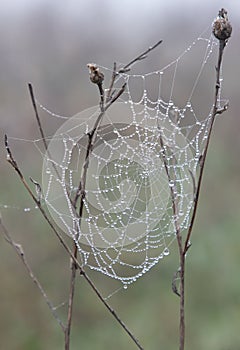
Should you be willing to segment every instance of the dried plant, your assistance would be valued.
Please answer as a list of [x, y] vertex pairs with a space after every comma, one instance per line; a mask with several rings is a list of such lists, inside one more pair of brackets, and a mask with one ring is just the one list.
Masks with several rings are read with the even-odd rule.
[[[199, 158], [199, 171], [198, 176], [190, 173], [193, 182], [194, 194], [194, 203], [189, 226], [186, 238], [184, 238], [178, 218], [178, 200], [176, 194], [177, 183], [173, 175], [169, 170], [168, 163], [167, 147], [159, 125], [159, 141], [161, 148], [161, 154], [170, 188], [172, 210], [174, 221], [174, 227], [178, 246], [179, 258], [179, 267], [173, 277], [172, 285], [172, 289], [175, 294], [179, 296], [180, 304], [180, 312], [179, 349], [184, 350], [185, 338], [185, 271], [186, 255], [191, 245], [190, 240], [192, 235], [198, 204], [204, 169], [211, 136], [216, 116], [227, 110], [228, 105], [218, 106], [220, 83], [220, 74], [222, 63], [223, 53], [227, 42], [231, 35], [232, 29], [231, 24], [229, 23], [226, 10], [221, 9], [217, 18], [214, 22], [212, 30], [214, 35], [219, 41], [219, 48], [218, 59], [216, 69], [216, 79], [214, 100], [210, 124], [204, 149]], [[62, 245], [70, 258], [71, 262], [69, 295], [68, 300], [68, 311], [66, 323], [61, 321], [37, 278], [35, 277], [31, 268], [28, 263], [22, 246], [14, 242], [10, 234], [0, 218], [0, 224], [5, 240], [13, 247], [23, 263], [28, 273], [40, 291], [52, 313], [60, 326], [65, 336], [65, 350], [70, 350], [70, 339], [72, 323], [73, 307], [74, 295], [77, 273], [84, 277], [84, 278], [93, 290], [96, 296], [113, 316], [139, 349], [143, 349], [141, 344], [104, 298], [81, 264], [78, 259], [78, 248], [75, 241], [71, 249], [68, 245], [44, 208], [42, 204], [42, 192], [41, 185], [31, 178], [30, 179], [35, 189], [35, 193], [31, 187], [14, 157], [6, 135], [5, 137], [5, 146], [8, 162], [16, 172], [25, 188], [39, 209], [50, 228]], [[68, 194], [71, 205], [79, 220], [79, 227], [81, 227], [81, 221], [83, 216], [84, 202], [86, 195], [86, 182], [89, 169], [89, 162], [97, 139], [98, 131], [101, 125], [102, 120], [107, 110], [119, 99], [126, 89], [126, 82], [119, 88], [115, 88], [117, 77], [121, 74], [129, 72], [132, 66], [136, 63], [146, 58], [148, 54], [159, 46], [162, 41], [158, 41], [155, 45], [149, 48], [131, 61], [122, 68], [117, 69], [116, 63], [114, 63], [112, 74], [108, 89], [104, 88], [105, 79], [103, 73], [97, 65], [92, 63], [88, 64], [90, 81], [98, 86], [99, 94], [99, 104], [100, 110], [93, 127], [87, 134], [88, 138], [84, 162], [79, 179], [78, 187], [73, 197]], [[35, 116], [44, 147], [50, 158], [50, 153], [37, 108], [32, 85], [29, 82], [29, 90]], [[57, 168], [53, 165], [57, 176], [61, 178]]]

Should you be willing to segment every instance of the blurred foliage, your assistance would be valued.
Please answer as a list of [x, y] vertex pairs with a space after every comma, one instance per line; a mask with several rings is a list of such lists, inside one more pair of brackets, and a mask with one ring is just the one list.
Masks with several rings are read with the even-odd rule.
[[[7, 132], [10, 137], [24, 138], [24, 142], [10, 140], [16, 157], [26, 176], [41, 181], [41, 157], [31, 142], [25, 142], [39, 137], [26, 86], [26, 81], [33, 81], [39, 100], [57, 114], [71, 115], [97, 103], [97, 93], [89, 83], [86, 67], [87, 62], [97, 62], [110, 68], [114, 60], [125, 62], [143, 49], [161, 38], [165, 40], [160, 52], [162, 60], [168, 61], [179, 54], [215, 17], [220, 6], [215, 0], [209, 6], [203, 1], [189, 7], [183, 1], [178, 9], [178, 2], [171, 0], [163, 7], [152, 0], [143, 2], [142, 9], [135, 0], [131, 4], [92, 0], [80, 5], [71, 0], [69, 6], [64, 3], [53, 1], [50, 5], [47, 1], [28, 8], [5, 10], [0, 19], [4, 28], [0, 33], [1, 46], [0, 111], [0, 136]], [[230, 0], [226, 5], [233, 27], [233, 37], [230, 41], [224, 56], [224, 95], [230, 98], [230, 110], [217, 119], [208, 157], [192, 244], [187, 257], [186, 285], [187, 349], [238, 350], [240, 342], [240, 281], [238, 268], [240, 264], [239, 177], [240, 170], [239, 159], [240, 140], [239, 135], [239, 82], [236, 76], [239, 65], [240, 48], [234, 33], [238, 31], [237, 4]], [[30, 264], [56, 306], [67, 300], [69, 281], [69, 262], [67, 256], [30, 200], [16, 176], [5, 161], [3, 147], [0, 149], [0, 170], [1, 174], [0, 191], [1, 216], [16, 241], [22, 244]], [[0, 274], [1, 278], [0, 299], [0, 324], [1, 348], [7, 350], [34, 350], [63, 348], [63, 337], [59, 328], [15, 253], [0, 236]], [[177, 246], [173, 244], [170, 255], [144, 277], [126, 290], [122, 290], [111, 297], [110, 302], [146, 349], [176, 350], [178, 342], [178, 300], [171, 290], [172, 275], [178, 267]], [[96, 298], [83, 279], [78, 278], [71, 349], [106, 349], [114, 346], [115, 350], [136, 348]], [[93, 278], [106, 296], [117, 288], [114, 282], [98, 274], [92, 274]], [[43, 123], [47, 134], [51, 135], [61, 122], [43, 114]], [[155, 69], [159, 62], [153, 54], [143, 65], [143, 71]], [[200, 98], [207, 93], [213, 94], [213, 87], [209, 85]], [[59, 307], [59, 313], [65, 316], [66, 306]], [[195, 15], [204, 11], [206, 16]], [[33, 209], [29, 212], [23, 212], [28, 207]], [[2, 208], [4, 204], [10, 205], [8, 209]], [[138, 6], [139, 15], [133, 6]]]

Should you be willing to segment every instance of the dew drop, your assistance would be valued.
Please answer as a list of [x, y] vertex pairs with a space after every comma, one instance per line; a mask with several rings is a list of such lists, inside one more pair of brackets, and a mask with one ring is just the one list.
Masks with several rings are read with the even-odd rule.
[[168, 256], [170, 253], [168, 248], [166, 247], [163, 252], [164, 256]]

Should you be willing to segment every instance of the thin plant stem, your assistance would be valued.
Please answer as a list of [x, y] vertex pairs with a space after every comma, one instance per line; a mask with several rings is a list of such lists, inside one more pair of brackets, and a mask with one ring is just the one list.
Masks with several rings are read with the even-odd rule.
[[22, 245], [19, 244], [14, 241], [11, 236], [9, 232], [2, 221], [1, 216], [0, 218], [0, 226], [2, 230], [5, 241], [9, 243], [13, 248], [14, 249], [21, 260], [27, 271], [30, 277], [39, 290], [43, 297], [52, 314], [60, 326], [63, 332], [65, 331], [65, 327], [63, 323], [56, 313], [55, 308], [52, 303], [49, 299], [41, 284], [37, 278], [34, 274], [28, 262], [24, 251]]
[[[67, 324], [64, 334], [65, 334], [65, 350], [69, 350], [70, 348], [70, 336], [72, 320], [73, 312], [73, 305], [75, 288], [76, 280], [76, 276], [77, 266], [75, 262], [71, 259], [71, 275], [70, 286], [68, 303], [68, 307]], [[73, 249], [73, 253], [76, 260], [78, 251], [77, 246], [74, 242]]]
[[195, 220], [199, 199], [200, 192], [205, 164], [211, 136], [216, 115], [220, 114], [227, 110], [229, 104], [225, 104], [223, 108], [218, 108], [218, 101], [220, 86], [220, 75], [223, 55], [224, 49], [226, 45], [225, 40], [220, 40], [219, 45], [218, 62], [216, 68], [216, 81], [213, 107], [209, 131], [207, 136], [206, 145], [203, 152], [200, 163], [200, 171], [195, 194], [194, 203], [193, 213], [191, 219], [190, 224], [185, 242], [184, 251], [184, 255], [187, 252]]
[[16, 161], [13, 157], [10, 147], [9, 147], [7, 135], [5, 135], [5, 147], [7, 154], [7, 160], [16, 172], [20, 179], [26, 190], [32, 198], [35, 203], [38, 207], [41, 213], [48, 224], [68, 254], [76, 265], [79, 272], [84, 278], [90, 286], [98, 298], [104, 305], [113, 316], [115, 319], [129, 336], [140, 350], [144, 350], [143, 349], [136, 337], [132, 334], [125, 324], [120, 318], [115, 311], [114, 311], [103, 297], [100, 292], [85, 271], [79, 262], [75, 257], [73, 253], [69, 247], [48, 216], [37, 197], [35, 196], [33, 192], [29, 186], [18, 165]]
[[[96, 135], [102, 119], [106, 111], [121, 95], [124, 92], [126, 84], [123, 84], [120, 90], [116, 93], [112, 92], [117, 74], [127, 72], [134, 63], [147, 57], [147, 53], [155, 49], [162, 41], [160, 41], [153, 46], [149, 48], [126, 65], [116, 74], [116, 64], [114, 64], [113, 74], [105, 104], [104, 91], [101, 81], [98, 85], [100, 96], [100, 113], [93, 128], [92, 132], [88, 134], [89, 137], [85, 160], [83, 167], [83, 171], [75, 197], [71, 202], [75, 210], [77, 209], [77, 202], [80, 196], [79, 214], [80, 226], [83, 212], [85, 193], [87, 175], [89, 160], [95, 141]], [[75, 259], [71, 259], [71, 275], [69, 295], [68, 306], [67, 326], [65, 330], [65, 350], [69, 350], [71, 324], [72, 320], [73, 304], [75, 286], [76, 270], [78, 267], [75, 261], [77, 258], [77, 247], [74, 242], [73, 255]], [[30, 82], [28, 85], [31, 99], [39, 129], [46, 152], [49, 153], [45, 136], [41, 123], [37, 108], [36, 101], [34, 95], [32, 84]], [[8, 155], [11, 160], [10, 162], [18, 173], [24, 184], [28, 186], [17, 165], [11, 154], [11, 152], [8, 146], [7, 139], [5, 139], [5, 144], [8, 151]], [[114, 310], [109, 310], [113, 313], [117, 316]], [[58, 169], [55, 169], [58, 176], [59, 177]], [[130, 332], [125, 328], [130, 336], [132, 336]], [[39, 199], [37, 204], [40, 204]], [[81, 274], [82, 270], [80, 270]]]
[[[76, 271], [78, 270], [88, 283], [101, 301], [126, 332], [131, 338], [139, 349], [143, 350], [143, 348], [119, 317], [103, 297], [80, 264], [77, 259], [77, 245], [74, 243], [73, 253], [70, 249], [46, 213], [41, 204], [41, 197], [36, 197], [29, 186], [25, 178], [13, 156], [9, 146], [7, 137], [5, 134], [5, 148], [7, 152], [7, 159], [18, 175], [25, 188], [39, 208], [41, 213], [69, 255], [72, 261], [71, 268], [71, 276], [69, 296], [68, 309], [67, 326], [65, 327], [60, 323], [65, 334], [65, 350], [69, 350], [71, 325], [72, 319], [73, 303], [75, 287]], [[89, 134], [89, 138], [85, 161], [83, 168], [83, 173], [74, 199], [71, 203], [75, 209], [79, 198], [80, 197], [79, 219], [81, 220], [83, 211], [87, 175], [89, 160], [96, 138], [97, 132], [100, 126], [103, 117], [107, 109], [121, 96], [125, 89], [127, 83], [124, 83], [118, 92], [112, 91], [114, 86], [115, 80], [117, 75], [129, 71], [131, 66], [138, 61], [145, 59], [148, 53], [156, 48], [162, 41], [160, 41], [153, 46], [149, 48], [126, 65], [118, 72], [116, 72], [116, 64], [114, 64], [114, 69], [108, 95], [105, 103], [104, 94], [104, 90], [102, 84], [98, 84], [100, 95], [100, 113], [95, 123], [93, 130]], [[31, 83], [28, 84], [31, 99], [38, 125], [45, 149], [50, 157], [46, 139], [39, 116], [33, 90]], [[30, 180], [36, 185], [37, 184], [41, 192], [41, 187], [34, 180]], [[57, 169], [55, 169], [58, 176], [59, 176]]]
[[[69, 350], [70, 338], [70, 332], [72, 319], [73, 307], [74, 292], [75, 288], [76, 270], [76, 264], [70, 258], [71, 264], [70, 262], [71, 268], [70, 286], [68, 302], [68, 306], [67, 325], [64, 331], [65, 339], [65, 350]], [[47, 153], [49, 158], [51, 159], [51, 155], [48, 149], [48, 147], [46, 139], [38, 111], [35, 97], [33, 87], [31, 83], [28, 83], [28, 85], [30, 96], [38, 126], [45, 150]], [[52, 165], [59, 179], [60, 179], [60, 175], [54, 162], [52, 162]], [[77, 260], [77, 247], [75, 243], [74, 242], [73, 253], [74, 255]], [[34, 182], [33, 180], [30, 181]]]
[[201, 186], [202, 182], [207, 153], [209, 148], [210, 140], [212, 133], [214, 122], [217, 114], [220, 114], [227, 110], [228, 106], [227, 104], [222, 108], [218, 108], [218, 102], [220, 87], [220, 75], [223, 55], [224, 49], [226, 45], [226, 40], [219, 40], [219, 47], [218, 60], [216, 68], [216, 81], [215, 88], [214, 101], [211, 118], [210, 124], [205, 147], [200, 161], [200, 172], [196, 186], [194, 181], [194, 187], [196, 187], [196, 191], [194, 195], [194, 203], [193, 210], [189, 227], [185, 241], [183, 247], [181, 244], [182, 250], [180, 253], [180, 310], [179, 343], [179, 350], [184, 350], [185, 344], [185, 262], [186, 254], [190, 246], [190, 239], [192, 234], [198, 206]]
[[[180, 292], [175, 287], [175, 281], [174, 279], [173, 289], [174, 293], [180, 297], [180, 308], [179, 313], [180, 311], [179, 334], [179, 338], [180, 350], [184, 349], [185, 328], [184, 309], [185, 309], [184, 304], [185, 303], [184, 292], [185, 263], [185, 256], [183, 253], [182, 235], [178, 218], [179, 217], [178, 208], [178, 203], [176, 193], [177, 195], [176, 179], [171, 177], [169, 169], [166, 158], [166, 154], [165, 147], [161, 133], [160, 129], [159, 127], [160, 140], [160, 144], [162, 152], [162, 157], [169, 184], [171, 198], [172, 204], [173, 218], [178, 247], [179, 253], [179, 260], [180, 267], [177, 273], [179, 277], [180, 281]], [[171, 183], [174, 186], [170, 186]]]

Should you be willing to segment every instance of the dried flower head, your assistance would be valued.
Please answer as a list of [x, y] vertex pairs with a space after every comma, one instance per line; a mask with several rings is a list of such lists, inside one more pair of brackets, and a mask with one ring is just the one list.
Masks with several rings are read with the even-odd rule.
[[96, 64], [90, 63], [86, 65], [89, 69], [90, 79], [92, 83], [97, 84], [102, 84], [102, 83], [104, 79], [104, 75], [101, 71], [100, 73], [99, 67], [96, 66]]
[[219, 12], [218, 17], [214, 20], [212, 28], [212, 31], [215, 37], [219, 40], [227, 40], [231, 35], [232, 31], [232, 27], [229, 21], [228, 20], [227, 12], [223, 7]]

